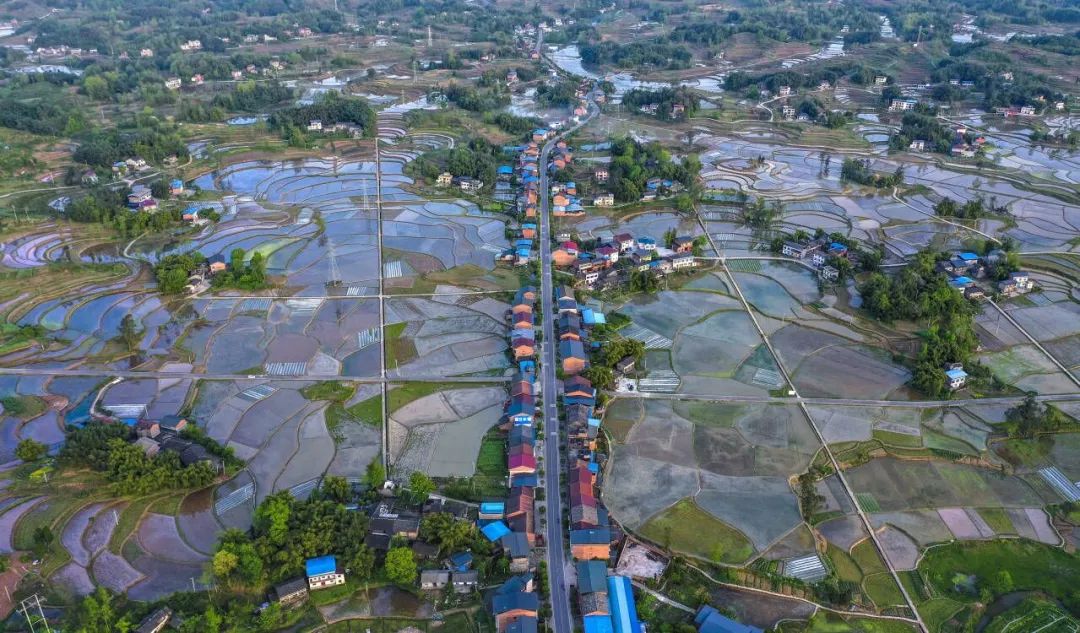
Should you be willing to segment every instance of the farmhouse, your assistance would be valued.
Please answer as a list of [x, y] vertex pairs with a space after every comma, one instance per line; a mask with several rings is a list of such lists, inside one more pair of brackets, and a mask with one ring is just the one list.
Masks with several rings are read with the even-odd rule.
[[336, 557], [332, 556], [324, 556], [315, 558], [308, 559], [305, 564], [306, 573], [308, 584], [311, 590], [340, 585], [345, 583], [345, 577], [344, 573], [340, 571], [337, 565]]
[[278, 584], [274, 588], [274, 593], [278, 603], [287, 608], [295, 606], [305, 601], [308, 597], [308, 583], [305, 578], [295, 578]]
[[742, 624], [721, 614], [714, 608], [708, 605], [703, 605], [695, 615], [694, 621], [699, 633], [763, 633], [762, 629]]

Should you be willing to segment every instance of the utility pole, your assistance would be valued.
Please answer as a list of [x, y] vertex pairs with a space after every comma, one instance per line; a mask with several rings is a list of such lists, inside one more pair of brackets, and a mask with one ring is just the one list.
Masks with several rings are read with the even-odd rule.
[[427, 28], [427, 47], [430, 48], [433, 46], [432, 39], [432, 30], [430, 25], [428, 25]]

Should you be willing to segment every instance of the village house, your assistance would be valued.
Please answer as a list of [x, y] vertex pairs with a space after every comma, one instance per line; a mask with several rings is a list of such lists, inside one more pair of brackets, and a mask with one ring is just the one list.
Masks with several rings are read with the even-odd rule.
[[600, 207], [610, 207], [614, 206], [615, 199], [613, 194], [609, 193], [596, 195], [593, 199], [593, 206]]
[[345, 576], [343, 572], [339, 570], [335, 556], [322, 556], [316, 558], [308, 559], [305, 563], [306, 574], [309, 587], [312, 590], [344, 584]]
[[436, 179], [436, 185], [440, 187], [448, 187], [452, 184], [453, 180], [453, 175], [449, 172], [442, 172]]
[[578, 560], [591, 560], [595, 559], [606, 560], [610, 558], [611, 533], [607, 528], [596, 528], [594, 529], [570, 530], [570, 537], [571, 555]]
[[161, 607], [153, 612], [141, 621], [139, 625], [134, 630], [135, 633], [158, 633], [163, 630], [169, 623], [174, 612], [168, 607]]
[[839, 278], [839, 270], [832, 266], [825, 265], [820, 268], [819, 272], [819, 276], [822, 280], [829, 281], [837, 281]]
[[593, 177], [596, 182], [600, 184], [604, 184], [608, 182], [609, 178], [609, 172], [607, 168], [600, 167], [594, 170]]
[[425, 591], [441, 590], [449, 584], [450, 580], [450, 571], [438, 569], [421, 570], [420, 579], [420, 588]]
[[1007, 297], [1010, 297], [1030, 292], [1034, 287], [1030, 277], [1029, 273], [1017, 271], [1009, 274], [1008, 278], [998, 283], [998, 291]]
[[672, 270], [678, 270], [695, 266], [695, 257], [691, 254], [682, 253], [669, 258]]
[[918, 103], [917, 100], [909, 98], [892, 99], [889, 106], [889, 111], [894, 112], [900, 112], [913, 110]]
[[478, 588], [479, 584], [479, 572], [475, 570], [469, 570], [465, 571], [455, 571], [451, 572], [450, 583], [453, 589], [456, 593], [463, 594], [470, 593]]
[[968, 374], [963, 370], [963, 366], [957, 362], [946, 366], [945, 373], [949, 388], [954, 391], [964, 387], [968, 378]]
[[702, 605], [694, 616], [694, 623], [700, 633], [765, 633], [761, 628], [743, 624], [721, 614], [714, 608], [708, 605]]
[[531, 590], [532, 580], [530, 575], [528, 579], [512, 578], [497, 589], [492, 601], [492, 610], [495, 620], [497, 633], [505, 633], [512, 624], [524, 620], [531, 620], [533, 629], [535, 631], [539, 602], [537, 594]]
[[278, 584], [274, 588], [274, 594], [278, 603], [285, 608], [290, 608], [298, 605], [304, 602], [308, 597], [308, 581], [304, 578], [295, 578]]
[[182, 85], [182, 80], [177, 77], [167, 79], [164, 83], [166, 89], [171, 90], [178, 90]]
[[806, 256], [820, 248], [819, 244], [802, 244], [797, 242], [787, 241], [782, 246], [781, 252], [785, 256], [792, 257], [798, 259], [804, 259]]
[[588, 366], [588, 362], [583, 345], [580, 341], [569, 340], [559, 342], [559, 348], [561, 360], [561, 366], [565, 375], [575, 375], [585, 370]]
[[467, 176], [455, 177], [454, 182], [460, 189], [463, 193], [477, 193], [482, 189], [484, 185], [483, 181]]

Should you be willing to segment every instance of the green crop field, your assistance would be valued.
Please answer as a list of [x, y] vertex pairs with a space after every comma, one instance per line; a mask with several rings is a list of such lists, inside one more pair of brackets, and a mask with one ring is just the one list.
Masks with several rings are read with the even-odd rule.
[[691, 499], [684, 499], [648, 520], [640, 529], [642, 535], [671, 549], [717, 562], [730, 563], [741, 563], [753, 554], [753, 547], [749, 540], [740, 532], [720, 521], [699, 507]]
[[[1024, 589], [1037, 589], [1056, 597], [1064, 597], [1073, 593], [1080, 580], [1080, 559], [1059, 549], [1025, 540], [998, 540], [983, 542], [957, 542], [930, 549], [919, 564], [919, 569], [939, 595], [946, 595], [961, 600], [974, 600], [979, 597], [957, 588], [956, 577], [974, 577], [975, 586], [981, 589], [985, 587], [995, 594]], [[1006, 571], [1009, 577], [1007, 583], [1001, 576]]]

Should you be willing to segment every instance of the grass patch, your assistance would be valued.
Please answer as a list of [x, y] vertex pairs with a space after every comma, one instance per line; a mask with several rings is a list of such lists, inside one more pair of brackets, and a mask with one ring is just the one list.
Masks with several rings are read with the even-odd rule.
[[521, 278], [515, 270], [503, 267], [497, 267], [492, 270], [486, 270], [474, 264], [465, 264], [445, 270], [427, 273], [423, 275], [424, 279], [435, 283], [494, 290], [517, 290], [521, 285]]
[[866, 593], [877, 606], [882, 609], [892, 606], [905, 605], [905, 598], [890, 573], [885, 573], [879, 573], [866, 577], [863, 582], [863, 586]]
[[386, 362], [388, 367], [396, 368], [416, 358], [418, 353], [413, 340], [401, 337], [408, 323], [402, 322], [386, 326], [384, 330], [384, 340], [386, 351]]
[[359, 589], [361, 585], [360, 581], [346, 577], [346, 583], [332, 587], [321, 589], [309, 592], [311, 603], [316, 606], [322, 606], [338, 602], [347, 598], [352, 595]]
[[187, 496], [188, 492], [180, 492], [156, 498], [148, 507], [146, 511], [150, 512], [172, 516], [178, 515], [182, 501]]
[[435, 382], [409, 382], [396, 384], [388, 392], [388, 413], [391, 413], [412, 402], [419, 399], [436, 393], [443, 390], [445, 386]]
[[927, 601], [917, 606], [920, 615], [923, 619], [928, 629], [933, 633], [937, 633], [941, 631], [944, 624], [964, 608], [963, 604], [949, 598], [939, 597]]
[[887, 571], [886, 567], [880, 556], [875, 548], [872, 539], [866, 539], [852, 548], [851, 553], [852, 558], [866, 576]]
[[939, 594], [963, 601], [973, 601], [979, 598], [978, 594], [972, 595], [968, 588], [957, 584], [956, 576], [973, 576], [977, 590], [986, 588], [996, 595], [1004, 590], [998, 581], [1002, 572], [1008, 572], [1013, 590], [1039, 590], [1058, 598], [1064, 598], [1071, 594], [1080, 581], [1080, 558], [1053, 547], [1026, 540], [1003, 539], [991, 541], [971, 541], [951, 543], [930, 549], [919, 564], [919, 570]]
[[967, 443], [956, 438], [932, 431], [926, 430], [924, 433], [924, 439], [926, 447], [931, 449], [942, 450], [964, 455], [978, 455], [978, 451], [973, 447]]
[[1054, 447], [1054, 437], [1050, 435], [1045, 435], [1034, 439], [1009, 439], [994, 443], [994, 451], [1012, 465], [1017, 466], [1033, 467], [1045, 465]]
[[683, 499], [670, 508], [649, 519], [640, 529], [642, 535], [668, 548], [715, 562], [735, 564], [743, 562], [753, 554], [753, 545], [742, 533], [717, 519], [702, 509], [690, 499]]
[[977, 508], [978, 513], [996, 534], [1016, 534], [1016, 530], [1005, 509], [1003, 508], [996, 507], [992, 508]]
[[776, 630], [785, 633], [912, 633], [917, 630], [913, 626], [900, 621], [865, 618], [861, 618], [854, 616], [843, 616], [835, 613], [819, 612], [812, 617], [808, 622], [794, 621], [781, 622]]
[[730, 428], [734, 426], [737, 417], [745, 408], [741, 406], [714, 402], [692, 401], [676, 401], [674, 409], [676, 413], [697, 425]]
[[495, 497], [505, 495], [506, 491], [508, 473], [505, 440], [501, 432], [496, 429], [490, 429], [483, 438], [478, 454], [475, 473], [471, 480], [471, 489], [474, 495], [479, 495], [479, 498]]
[[624, 442], [634, 425], [641, 420], [644, 414], [643, 406], [640, 399], [630, 398], [616, 398], [609, 406], [603, 420], [603, 427], [615, 441], [620, 443]]
[[476, 383], [465, 386], [450, 386], [436, 382], [406, 382], [397, 384], [388, 393], [388, 412], [391, 413], [412, 402], [426, 396], [442, 391], [466, 388], [479, 388], [497, 386], [496, 383]]
[[43, 526], [49, 527], [52, 531], [55, 538], [59, 539], [59, 528], [57, 524], [62, 516], [68, 515], [91, 501], [87, 498], [78, 498], [63, 496], [53, 496], [38, 504], [20, 518], [16, 523], [12, 537], [12, 543], [16, 550], [29, 550], [34, 548], [33, 534], [36, 529]]
[[466, 614], [462, 612], [456, 612], [446, 617], [442, 624], [433, 628], [440, 633], [475, 633], [476, 628]]
[[34, 418], [43, 414], [47, 408], [46, 402], [41, 397], [30, 395], [12, 395], [0, 398], [0, 404], [2, 404], [5, 414], [25, 420]]
[[142, 516], [158, 497], [143, 497], [132, 500], [124, 510], [120, 512], [117, 521], [117, 525], [113, 532], [108, 545], [110, 551], [117, 554], [121, 554], [124, 543], [136, 528]]
[[339, 381], [323, 381], [308, 386], [301, 389], [301, 393], [306, 400], [323, 400], [340, 403], [344, 402], [350, 398], [355, 392], [355, 386], [350, 384]]
[[862, 571], [857, 564], [848, 553], [830, 543], [827, 550], [827, 556], [838, 578], [842, 580], [851, 581], [857, 583], [861, 583], [863, 576]]
[[372, 426], [379, 427], [382, 425], [382, 395], [380, 394], [344, 409], [348, 416], [355, 419]]
[[860, 507], [864, 512], [871, 513], [880, 512], [881, 509], [880, 505], [872, 493], [862, 492], [864, 493], [856, 493], [856, 500]]
[[883, 445], [891, 447], [910, 448], [922, 448], [923, 441], [921, 436], [881, 430], [873, 430], [872, 437], [876, 440], [880, 441]]

